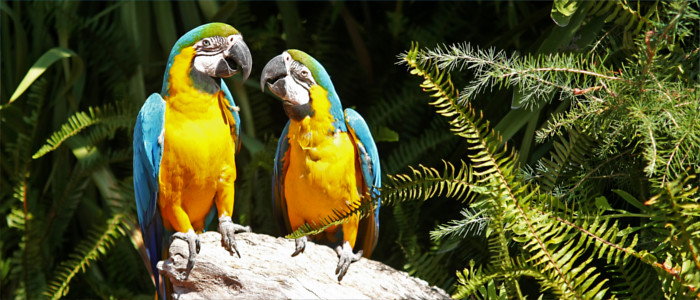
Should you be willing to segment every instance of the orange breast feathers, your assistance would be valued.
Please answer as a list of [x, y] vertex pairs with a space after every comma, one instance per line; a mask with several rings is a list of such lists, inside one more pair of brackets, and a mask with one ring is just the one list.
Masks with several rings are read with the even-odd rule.
[[212, 94], [202, 92], [192, 86], [192, 82], [189, 76], [191, 61], [195, 51], [191, 48], [185, 48], [175, 59], [170, 71], [169, 94], [165, 99], [166, 105], [163, 144], [163, 154], [160, 171], [158, 201], [165, 227], [171, 230], [186, 232], [190, 230], [201, 231], [204, 227], [204, 219], [216, 201], [219, 217], [226, 215], [231, 216], [233, 210], [234, 184], [236, 173], [234, 156], [235, 146], [230, 127], [220, 104], [220, 98], [225, 96], [222, 91]]
[[[294, 231], [305, 223], [319, 222], [333, 215], [333, 210], [345, 211], [360, 204], [360, 200], [356, 170], [356, 155], [354, 143], [348, 133], [334, 130], [325, 91], [318, 86], [313, 86], [311, 90], [313, 107], [315, 112], [313, 117], [307, 117], [300, 121], [291, 121], [288, 136], [290, 145], [288, 158], [289, 164], [285, 178], [285, 195], [290, 225]], [[343, 225], [343, 240], [347, 240], [354, 248], [359, 218], [354, 217], [348, 222]], [[333, 240], [334, 232], [339, 228], [329, 228], [326, 232], [326, 238]]]

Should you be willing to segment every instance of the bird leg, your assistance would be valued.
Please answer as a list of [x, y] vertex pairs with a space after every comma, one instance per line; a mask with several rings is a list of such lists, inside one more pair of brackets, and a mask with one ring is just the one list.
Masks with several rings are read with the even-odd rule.
[[233, 254], [237, 254], [240, 259], [241, 256], [239, 251], [238, 251], [236, 242], [233, 235], [237, 232], [251, 232], [251, 228], [248, 226], [244, 226], [237, 224], [233, 223], [230, 216], [223, 216], [219, 218], [218, 232], [222, 235], [222, 243], [225, 248]]
[[187, 233], [180, 232], [176, 232], [171, 236], [170, 240], [170, 244], [172, 244], [173, 239], [179, 239], [183, 240], [187, 242], [189, 247], [189, 256], [187, 266], [187, 272], [191, 271], [194, 265], [195, 259], [201, 248], [201, 243], [197, 235], [192, 228]]
[[299, 254], [304, 252], [306, 244], [307, 238], [308, 237], [305, 236], [295, 239], [295, 250], [293, 254], [291, 256], [293, 257]]
[[345, 241], [342, 246], [336, 246], [335, 250], [339, 258], [339, 261], [335, 273], [338, 277], [339, 283], [345, 275], [351, 263], [358, 261], [362, 256], [364, 250], [359, 250], [357, 254], [353, 253], [353, 250], [348, 241]]

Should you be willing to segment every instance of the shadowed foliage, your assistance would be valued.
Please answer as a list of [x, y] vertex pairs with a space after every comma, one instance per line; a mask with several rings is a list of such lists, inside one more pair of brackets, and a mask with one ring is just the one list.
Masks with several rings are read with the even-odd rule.
[[[697, 172], [700, 164], [698, 2], [558, 1], [550, 2], [295, 2], [157, 1], [153, 2], [1, 1], [0, 88], [0, 214], [6, 216], [0, 227], [0, 298], [153, 298], [154, 288], [143, 260], [145, 255], [136, 218], [131, 169], [132, 130], [138, 110], [150, 93], [160, 91], [169, 50], [180, 35], [205, 22], [227, 22], [242, 32], [255, 60], [251, 79], [258, 78], [265, 62], [287, 48], [298, 48], [314, 56], [329, 71], [344, 107], [353, 107], [364, 116], [376, 140], [385, 174], [379, 243], [372, 257], [440, 286], [459, 297], [492, 298], [536, 298], [541, 295], [565, 298], [683, 298], [696, 296], [700, 281]], [[276, 143], [287, 119], [277, 98], [261, 92], [256, 79], [242, 83], [240, 75], [226, 80], [241, 111], [243, 149], [237, 157], [235, 221], [252, 227], [255, 232], [280, 235], [272, 215], [270, 180]], [[343, 220], [348, 214], [337, 214], [303, 228], [307, 233]]]

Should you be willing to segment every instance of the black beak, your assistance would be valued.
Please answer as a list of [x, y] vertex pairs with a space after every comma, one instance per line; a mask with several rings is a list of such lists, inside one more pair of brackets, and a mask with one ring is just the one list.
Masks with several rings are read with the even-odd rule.
[[264, 93], [265, 85], [269, 80], [270, 82], [269, 86], [272, 92], [281, 98], [285, 99], [286, 92], [285, 87], [285, 78], [288, 74], [285, 63], [282, 53], [269, 61], [265, 66], [262, 72], [260, 84], [261, 85], [261, 89]]
[[236, 39], [226, 54], [226, 59], [231, 60], [242, 69], [243, 73], [243, 81], [245, 82], [249, 76], [251, 72], [252, 66], [252, 57], [248, 47], [241, 37], [240, 39]]

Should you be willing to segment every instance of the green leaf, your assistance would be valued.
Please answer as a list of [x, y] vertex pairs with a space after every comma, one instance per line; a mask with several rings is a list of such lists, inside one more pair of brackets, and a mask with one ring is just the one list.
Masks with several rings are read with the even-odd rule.
[[51, 49], [41, 56], [32, 66], [20, 83], [10, 99], [8, 104], [11, 103], [21, 96], [37, 78], [43, 74], [51, 65], [60, 59], [72, 57], [77, 55], [76, 53], [69, 49], [61, 47], [56, 47]]
[[598, 209], [603, 210], [608, 210], [612, 209], [612, 208], [605, 197], [604, 196], [600, 196], [595, 198], [595, 205]]
[[621, 197], [629, 203], [634, 206], [638, 208], [642, 211], [647, 212], [649, 208], [639, 201], [633, 196], [625, 191], [617, 189], [613, 189], [612, 191], [619, 195]]
[[372, 132], [373, 137], [376, 143], [377, 142], [398, 142], [399, 140], [399, 134], [395, 131], [385, 126], [381, 126]]
[[576, 11], [578, 9], [579, 5], [578, 1], [572, 0], [554, 0], [552, 8], [551, 15], [550, 15], [552, 19], [558, 26], [563, 27], [567, 26], [572, 16]]
[[164, 51], [165, 57], [168, 57], [171, 49], [178, 39], [177, 30], [175, 26], [175, 21], [173, 17], [174, 13], [170, 2], [157, 1], [152, 3], [155, 16], [156, 26], [159, 40]]

